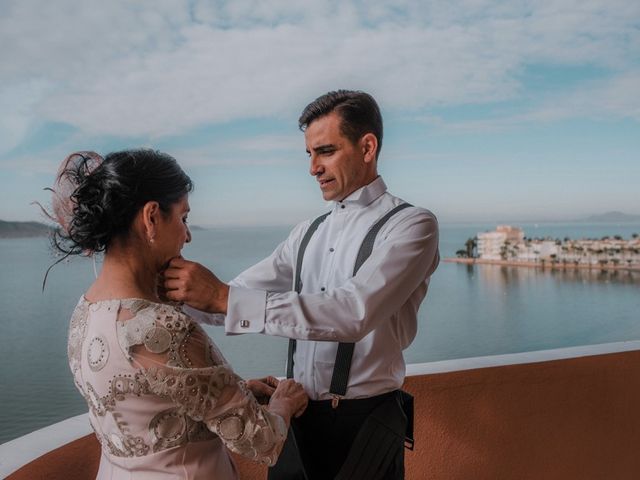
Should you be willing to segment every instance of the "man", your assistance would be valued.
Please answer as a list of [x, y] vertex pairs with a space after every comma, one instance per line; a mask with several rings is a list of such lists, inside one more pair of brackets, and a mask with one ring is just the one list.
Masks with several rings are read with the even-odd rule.
[[[387, 192], [386, 186], [376, 170], [383, 135], [382, 118], [376, 101], [365, 92], [341, 90], [324, 94], [306, 107], [299, 120], [300, 129], [304, 132], [311, 174], [316, 177], [324, 199], [333, 202], [330, 212], [307, 239], [303, 259], [298, 259], [303, 240], [313, 221], [300, 223], [269, 257], [242, 273], [228, 285], [221, 282], [210, 272], [200, 265], [180, 259], [173, 260], [164, 278], [169, 299], [185, 302], [201, 310], [226, 314], [224, 325], [227, 333], [260, 333], [298, 339], [290, 348], [293, 355], [293, 377], [304, 386], [311, 400], [307, 409], [296, 423], [295, 435], [306, 474], [292, 472], [291, 444], [287, 446], [270, 477], [278, 479], [297, 478], [320, 479], [345, 478], [404, 478], [403, 435], [389, 433], [391, 428], [371, 426], [372, 416], [384, 424], [398, 420], [401, 429], [406, 421], [394, 393], [402, 386], [405, 374], [403, 354], [416, 335], [418, 307], [426, 296], [429, 279], [439, 263], [437, 221], [429, 211], [417, 207], [402, 208], [403, 201]], [[336, 375], [345, 377], [346, 391], [336, 395], [331, 384], [338, 348], [338, 342], [355, 342], [351, 359], [347, 354], [347, 369]], [[374, 237], [371, 254], [354, 268], [363, 241], [374, 224], [389, 214]], [[362, 462], [374, 466], [371, 473], [362, 473]], [[299, 260], [301, 265], [298, 284], [293, 286]], [[362, 461], [367, 450], [371, 458]], [[360, 473], [345, 473], [349, 468]]]

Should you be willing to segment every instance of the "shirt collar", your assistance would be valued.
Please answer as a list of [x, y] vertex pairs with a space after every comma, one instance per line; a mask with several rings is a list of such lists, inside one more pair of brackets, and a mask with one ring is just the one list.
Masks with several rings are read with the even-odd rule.
[[370, 183], [360, 188], [341, 201], [337, 201], [333, 202], [333, 209], [344, 208], [365, 207], [375, 200], [387, 191], [387, 187], [381, 176], [379, 176]]

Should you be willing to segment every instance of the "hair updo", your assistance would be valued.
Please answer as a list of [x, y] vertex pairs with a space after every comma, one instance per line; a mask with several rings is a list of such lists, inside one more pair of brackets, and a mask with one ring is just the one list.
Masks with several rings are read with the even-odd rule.
[[[61, 227], [55, 232], [53, 243], [58, 250], [70, 255], [106, 251], [114, 239], [128, 233], [138, 211], [149, 201], [157, 201], [162, 212], [168, 213], [171, 207], [194, 189], [192, 182], [172, 156], [148, 148], [110, 153], [103, 159], [91, 152], [81, 152], [68, 156], [57, 175], [57, 188], [54, 192], [54, 212]], [[70, 194], [60, 195], [59, 191], [66, 189]]]

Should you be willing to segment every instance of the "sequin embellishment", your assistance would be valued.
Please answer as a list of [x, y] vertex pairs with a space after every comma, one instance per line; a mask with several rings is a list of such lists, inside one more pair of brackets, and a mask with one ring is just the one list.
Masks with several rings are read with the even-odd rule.
[[156, 440], [154, 443], [154, 451], [158, 451], [162, 450], [186, 443], [187, 424], [187, 420], [184, 414], [180, 414], [176, 409], [170, 409], [160, 413], [153, 418], [149, 426]]
[[237, 441], [242, 437], [245, 425], [241, 415], [232, 414], [225, 417], [219, 418], [216, 423], [216, 430], [221, 437], [229, 441]]
[[162, 353], [169, 349], [172, 338], [171, 333], [165, 328], [156, 326], [148, 331], [145, 336], [144, 343], [145, 347], [152, 353]]
[[96, 336], [90, 342], [87, 351], [87, 359], [90, 369], [95, 372], [100, 371], [107, 363], [109, 356], [109, 347], [107, 341], [101, 336]]

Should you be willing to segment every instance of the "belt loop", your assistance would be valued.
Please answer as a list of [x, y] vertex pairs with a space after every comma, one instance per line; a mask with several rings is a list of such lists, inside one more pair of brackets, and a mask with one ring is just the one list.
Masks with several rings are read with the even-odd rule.
[[331, 394], [332, 399], [331, 400], [331, 405], [333, 409], [336, 409], [338, 407], [340, 400], [342, 397], [336, 394]]

